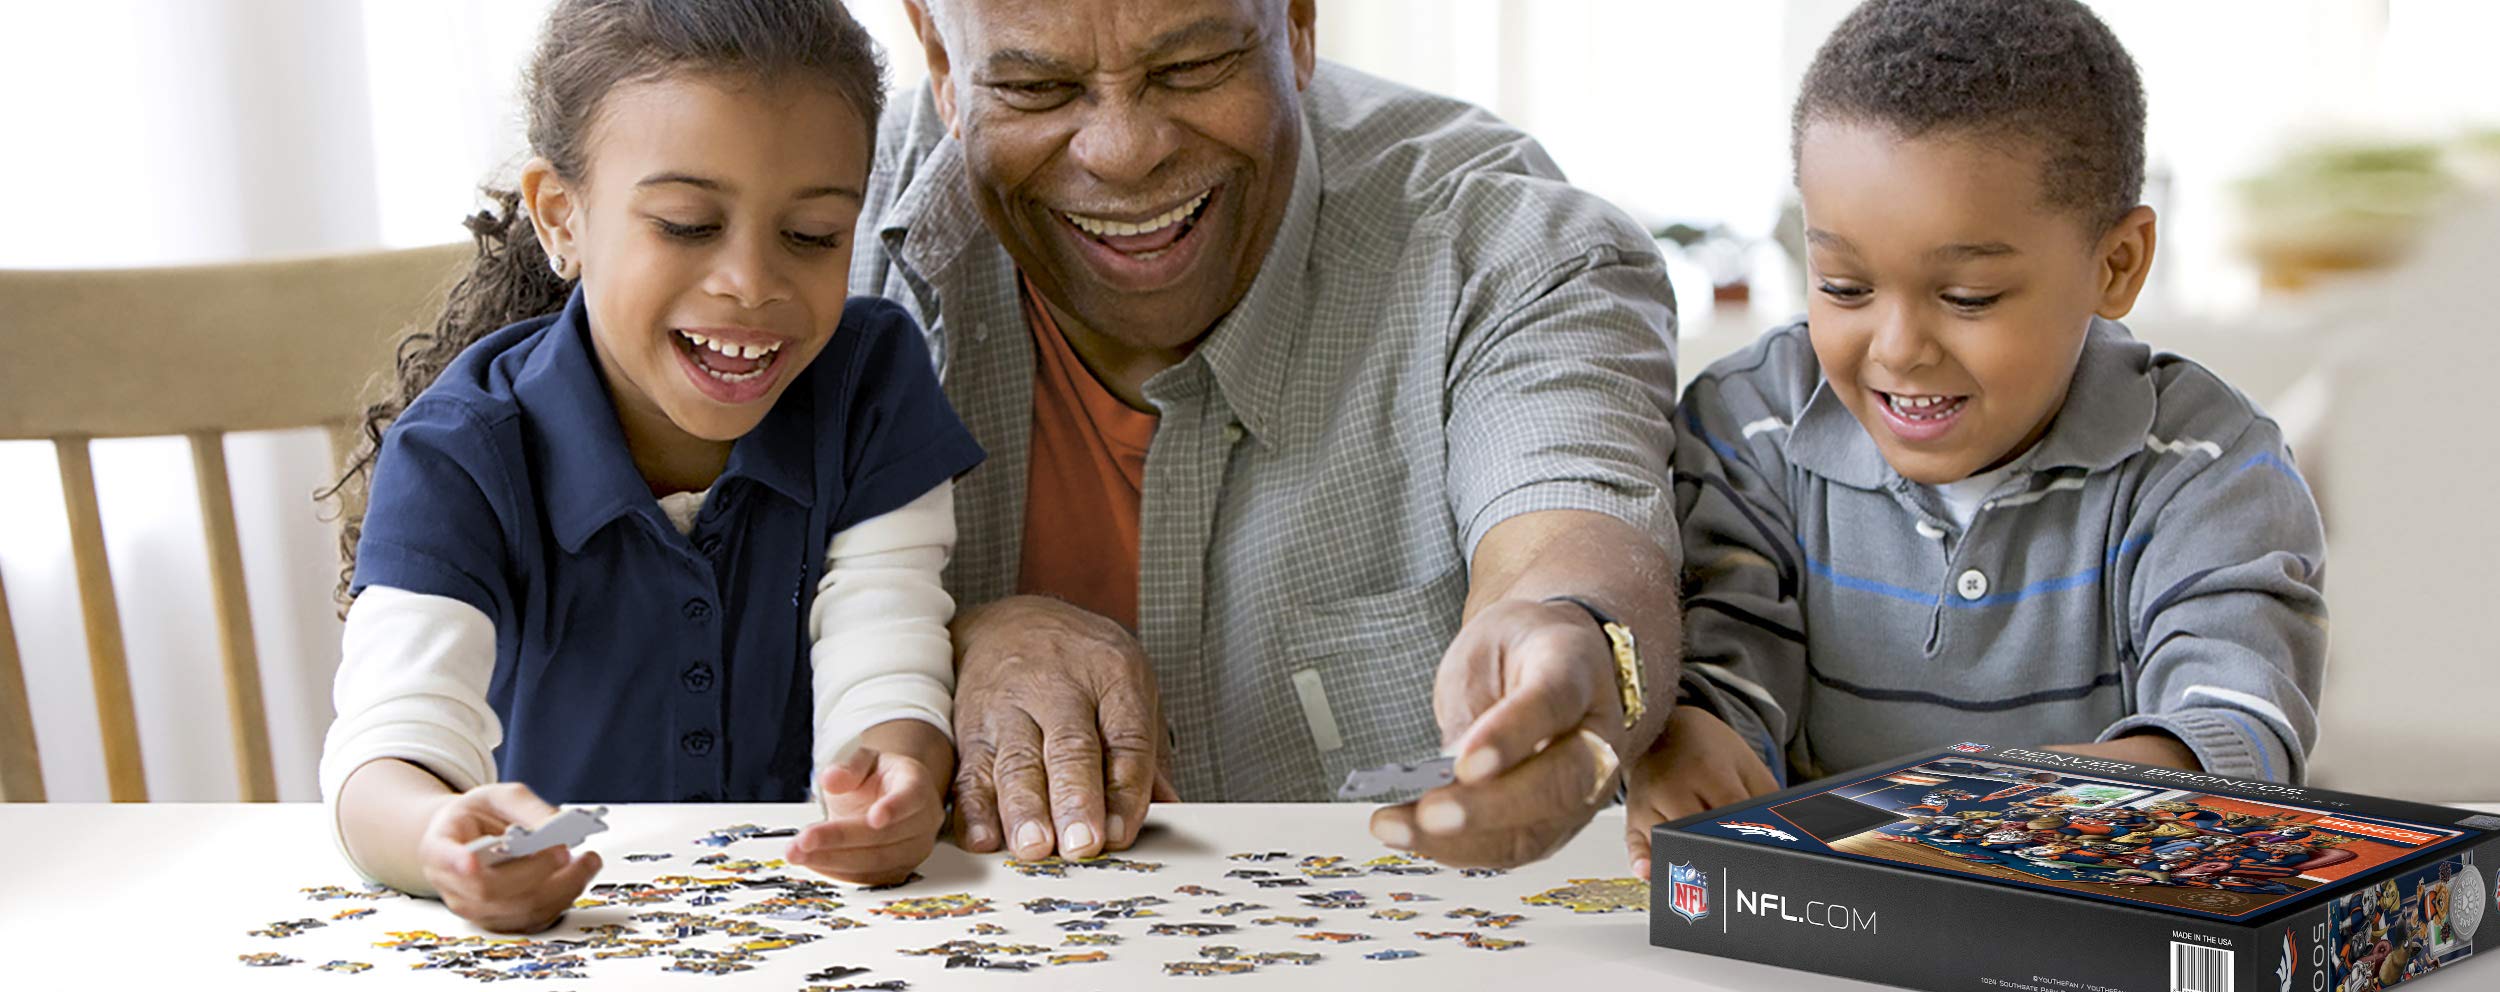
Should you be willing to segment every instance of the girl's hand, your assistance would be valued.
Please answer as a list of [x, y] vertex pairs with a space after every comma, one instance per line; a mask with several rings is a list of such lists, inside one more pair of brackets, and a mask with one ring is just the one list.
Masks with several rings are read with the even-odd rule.
[[854, 884], [880, 885], [901, 882], [931, 853], [944, 819], [943, 786], [945, 775], [905, 749], [883, 750], [863, 744], [824, 770], [815, 783], [826, 818], [804, 829], [791, 843], [784, 860]]
[[1742, 737], [1717, 717], [1697, 707], [1677, 706], [1655, 746], [1634, 763], [1629, 775], [1625, 840], [1635, 875], [1649, 877], [1650, 830], [1660, 824], [1776, 790], [1778, 783], [1770, 770]]
[[549, 927], [567, 910], [602, 867], [597, 853], [574, 855], [569, 848], [558, 847], [488, 867], [466, 846], [477, 838], [500, 835], [513, 823], [536, 828], [559, 812], [520, 783], [498, 783], [474, 788], [445, 803], [434, 815], [419, 843], [419, 859], [425, 879], [456, 914], [487, 930], [506, 933], [532, 933]]

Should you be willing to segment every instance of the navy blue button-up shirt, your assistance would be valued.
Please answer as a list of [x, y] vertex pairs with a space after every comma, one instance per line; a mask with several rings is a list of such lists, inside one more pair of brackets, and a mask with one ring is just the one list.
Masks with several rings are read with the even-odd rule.
[[832, 536], [854, 524], [902, 507], [984, 457], [943, 397], [920, 331], [897, 305], [870, 297], [850, 300], [837, 333], [754, 430], [738, 441], [688, 535], [671, 526], [633, 463], [599, 370], [578, 290], [563, 312], [505, 327], [467, 348], [385, 433], [358, 548], [353, 590], [377, 585], [463, 600], [493, 619], [498, 651], [487, 699], [504, 725], [497, 770], [555, 802], [794, 801], [806, 798], [813, 728], [807, 614]]

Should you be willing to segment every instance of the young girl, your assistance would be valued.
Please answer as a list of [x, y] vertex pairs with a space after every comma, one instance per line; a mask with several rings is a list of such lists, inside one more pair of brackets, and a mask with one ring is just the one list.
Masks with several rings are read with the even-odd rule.
[[320, 778], [348, 858], [370, 877], [406, 891], [437, 894], [457, 913], [491, 930], [526, 931], [549, 925], [598, 871], [599, 858], [558, 849], [488, 868], [465, 850], [469, 840], [546, 820], [557, 802], [788, 802], [806, 798], [811, 774], [826, 815], [792, 842], [789, 861], [856, 882], [899, 880], [931, 851], [951, 770], [949, 600], [937, 579], [953, 540], [950, 480], [982, 457], [943, 399], [918, 329], [890, 303], [847, 299], [847, 270], [884, 84], [871, 41], [835, 0], [559, 0], [526, 77], [531, 159], [497, 217], [472, 218], [481, 253], [434, 330], [401, 345], [397, 399], [368, 411], [368, 450], [343, 482], [367, 485], [366, 513], [348, 529], [351, 604]]

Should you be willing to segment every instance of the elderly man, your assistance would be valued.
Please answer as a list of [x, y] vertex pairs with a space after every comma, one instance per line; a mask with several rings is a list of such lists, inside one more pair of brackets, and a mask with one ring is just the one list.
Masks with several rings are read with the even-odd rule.
[[1382, 841], [1458, 864], [1515, 864], [1549, 854], [1614, 794], [1618, 762], [1656, 737], [1674, 687], [1676, 558], [1664, 453], [1671, 447], [1673, 303], [1653, 241], [1612, 207], [1569, 186], [1535, 142], [1478, 110], [1315, 60], [1313, 0], [906, 0], [932, 79], [885, 120], [852, 278], [856, 291], [895, 298], [923, 321], [953, 402], [992, 458], [958, 488], [956, 776], [956, 833], [968, 850], [1085, 856], [1133, 842], [1150, 798], [1243, 801], [1325, 800], [1350, 769], [1451, 752], [1459, 782], [1373, 814]]

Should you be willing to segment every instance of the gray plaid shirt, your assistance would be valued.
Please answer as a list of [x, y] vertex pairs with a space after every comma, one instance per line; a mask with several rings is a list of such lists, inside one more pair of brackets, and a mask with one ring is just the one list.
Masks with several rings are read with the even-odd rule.
[[[1161, 416], [1145, 465], [1139, 626], [1179, 745], [1175, 783], [1193, 801], [1325, 800], [1348, 769], [1431, 754], [1441, 745], [1430, 697], [1438, 660], [1460, 625], [1471, 553], [1489, 528], [1514, 515], [1557, 508], [1601, 511], [1673, 541], [1666, 459], [1671, 445], [1673, 303], [1662, 263], [1646, 233], [1610, 205], [1568, 185], [1538, 144], [1479, 109], [1325, 64], [1305, 93], [1303, 147], [1284, 223], [1249, 293], [1188, 358], [1144, 385]], [[1035, 363], [1013, 263], [972, 205], [963, 157], [924, 88], [883, 121], [852, 290], [897, 299], [923, 323], [956, 408], [991, 457], [958, 486], [959, 542], [947, 581], [965, 606], [1017, 593]]]

